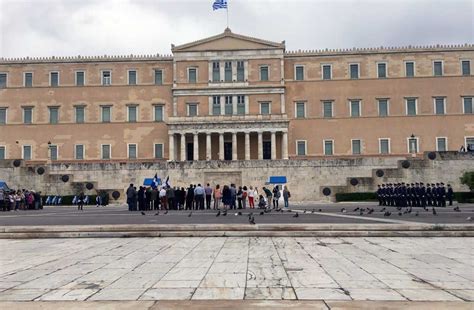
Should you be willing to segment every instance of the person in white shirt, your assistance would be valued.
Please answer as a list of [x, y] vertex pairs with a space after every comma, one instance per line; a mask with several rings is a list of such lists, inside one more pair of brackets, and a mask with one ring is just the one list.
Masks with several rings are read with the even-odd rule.
[[249, 208], [254, 208], [254, 201], [255, 193], [253, 187], [254, 186], [250, 186], [248, 192], [248, 198], [249, 204]]

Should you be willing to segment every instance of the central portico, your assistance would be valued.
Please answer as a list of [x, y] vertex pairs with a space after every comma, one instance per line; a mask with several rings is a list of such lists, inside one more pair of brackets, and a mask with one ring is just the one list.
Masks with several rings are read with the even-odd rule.
[[[169, 161], [206, 160], [241, 160], [288, 159], [288, 121], [285, 108], [284, 61], [285, 44], [272, 42], [235, 34], [227, 28], [222, 34], [187, 44], [176, 46], [172, 45], [174, 78], [172, 91], [173, 97], [172, 116], [168, 118], [169, 134]], [[260, 70], [249, 70], [255, 66]]]

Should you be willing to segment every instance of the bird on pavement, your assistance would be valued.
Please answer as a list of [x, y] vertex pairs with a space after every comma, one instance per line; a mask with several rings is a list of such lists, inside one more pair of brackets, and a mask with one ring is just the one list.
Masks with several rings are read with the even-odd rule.
[[254, 225], [255, 224], [255, 220], [253, 216], [251, 217], [249, 217], [249, 223]]
[[219, 210], [216, 215], [216, 217], [219, 217], [221, 213], [221, 211]]
[[226, 216], [227, 214], [227, 210], [224, 210], [222, 214], [222, 216]]
[[383, 212], [387, 209], [385, 207], [381, 209], [380, 212]]
[[460, 206], [456, 206], [456, 208], [455, 206], [453, 210], [457, 212], [461, 212], [460, 208], [458, 207]]
[[270, 213], [273, 211], [270, 209], [265, 209], [264, 212], [266, 213]]
[[164, 214], [168, 214], [168, 210], [167, 209], [164, 213]]
[[360, 208], [358, 207], [354, 209], [353, 212], [357, 212]]
[[159, 215], [159, 210], [158, 212], [153, 215], [157, 216]]
[[368, 212], [368, 214], [372, 214], [374, 211], [373, 207], [372, 210], [371, 208]]
[[258, 214], [260, 215], [264, 215], [264, 213], [266, 212], [262, 211]]
[[242, 212], [239, 211], [236, 215], [241, 216], [242, 216]]
[[344, 208], [342, 208], [340, 212], [342, 213], [346, 213], [346, 209]]
[[437, 214], [437, 212], [435, 208], [433, 206], [432, 210], [432, 214], [436, 216]]
[[385, 217], [389, 217], [391, 214], [392, 213], [388, 211], [387, 210], [384, 214]]
[[303, 213], [305, 214], [307, 212], [306, 208]]
[[293, 216], [295, 218], [299, 217], [299, 215], [297, 211]]
[[191, 217], [192, 216], [192, 212], [191, 211], [188, 215], [188, 217]]
[[141, 216], [142, 214], [143, 216], [147, 214], [145, 212], [141, 212]]
[[398, 212], [398, 215], [401, 216], [402, 216], [402, 212]]
[[253, 217], [253, 213], [251, 211], [248, 215], [249, 219], [252, 217]]

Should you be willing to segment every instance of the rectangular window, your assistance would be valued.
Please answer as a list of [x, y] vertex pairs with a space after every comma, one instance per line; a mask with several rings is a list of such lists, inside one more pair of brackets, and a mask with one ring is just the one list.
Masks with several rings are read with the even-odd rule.
[[213, 102], [212, 107], [212, 114], [215, 115], [220, 115], [221, 113], [221, 103], [220, 96], [213, 96], [212, 98]]
[[435, 103], [435, 114], [437, 115], [441, 115], [445, 114], [445, 98], [436, 98], [434, 99]]
[[6, 150], [5, 146], [0, 146], [0, 160], [2, 160], [6, 159]]
[[137, 106], [129, 106], [127, 107], [128, 113], [128, 122], [137, 122], [137, 116], [138, 110]]
[[385, 63], [377, 63], [377, 72], [378, 78], [386, 78], [387, 76], [387, 64]]
[[351, 117], [360, 117], [361, 113], [360, 112], [360, 101], [358, 100], [351, 100], [350, 103], [350, 113]]
[[163, 83], [163, 71], [161, 69], [158, 69], [154, 70], [154, 77], [155, 85], [162, 85]]
[[406, 114], [412, 116], [417, 115], [417, 99], [415, 98], [407, 98], [406, 101]]
[[53, 87], [58, 87], [59, 85], [59, 72], [50, 72], [50, 86]]
[[433, 72], [434, 76], [442, 76], [443, 74], [443, 65], [442, 61], [434, 61], [433, 64]]
[[305, 103], [303, 102], [297, 102], [296, 105], [296, 112], [295, 114], [296, 118], [305, 118]]
[[473, 114], [473, 98], [471, 97], [464, 97], [463, 100], [463, 113], [466, 114]]
[[237, 98], [237, 114], [240, 115], [244, 115], [245, 113], [245, 96], [243, 95], [238, 95]]
[[111, 85], [111, 71], [105, 70], [106, 71], [102, 71], [102, 85]]
[[137, 83], [137, 71], [133, 70], [129, 70], [128, 73], [128, 85], [136, 85]]
[[225, 82], [232, 82], [232, 63], [231, 61], [227, 61], [226, 63], [225, 61]]
[[225, 115], [232, 115], [233, 113], [233, 109], [232, 96], [225, 96]]
[[102, 159], [106, 160], [111, 159], [111, 145], [102, 145], [101, 148], [101, 159]]
[[29, 72], [25, 72], [27, 73], [24, 73], [24, 87], [32, 87], [33, 85], [33, 73]]
[[405, 76], [408, 77], [414, 77], [415, 75], [415, 63], [412, 61], [406, 61], [405, 64]]
[[7, 86], [7, 74], [5, 73], [0, 73], [0, 89], [8, 87]]
[[471, 75], [470, 65], [470, 61], [468, 60], [463, 60], [461, 63], [462, 70], [462, 74], [463, 76], [467, 76]]
[[332, 66], [330, 65], [323, 65], [322, 68], [322, 79], [325, 80], [331, 80], [332, 78]]
[[197, 81], [197, 68], [188, 68], [188, 82], [191, 83], [196, 83]]
[[31, 160], [32, 158], [32, 147], [29, 145], [24, 145], [22, 149], [23, 154], [22, 159], [27, 160]]
[[418, 139], [416, 138], [408, 138], [408, 147], [409, 153], [418, 153]]
[[436, 150], [440, 152], [448, 151], [447, 150], [447, 138], [445, 137], [437, 137], [436, 140]]
[[212, 63], [212, 82], [219, 82], [220, 80], [220, 63], [217, 61], [213, 62]]
[[260, 66], [260, 81], [268, 81], [269, 79], [269, 73], [268, 66]]
[[333, 102], [331, 101], [324, 101], [323, 104], [323, 117], [326, 118], [332, 118], [333, 116]]
[[5, 108], [0, 108], [0, 125], [3, 125], [7, 123], [7, 109]]
[[237, 81], [240, 82], [244, 82], [245, 78], [245, 72], [244, 61], [237, 61]]
[[471, 149], [469, 150], [474, 150], [474, 137], [466, 137], [465, 139], [466, 143], [466, 147], [465, 145], [466, 150]]
[[84, 123], [85, 121], [85, 107], [83, 106], [76, 106], [75, 109], [75, 119], [76, 123]]
[[131, 159], [136, 159], [137, 157], [137, 144], [128, 144], [128, 158]]
[[350, 64], [350, 78], [353, 79], [358, 79], [359, 77], [359, 64]]
[[333, 155], [333, 140], [324, 140], [324, 155]]
[[188, 116], [189, 116], [193, 117], [198, 115], [197, 106], [198, 105], [194, 103], [190, 103], [189, 105], [188, 103]]
[[84, 145], [75, 145], [75, 159], [78, 160], [83, 160], [84, 158]]
[[383, 139], [379, 139], [379, 150], [380, 154], [389, 154], [390, 152], [390, 140], [385, 138]]
[[351, 141], [352, 143], [352, 153], [353, 155], [357, 155], [361, 154], [361, 140], [353, 140]]
[[52, 124], [57, 124], [59, 121], [59, 108], [57, 107], [49, 107], [49, 123]]
[[163, 157], [163, 144], [154, 144], [154, 157], [157, 159], [162, 159]]
[[101, 119], [102, 123], [110, 123], [111, 121], [111, 107], [109, 106], [102, 106], [101, 109]]
[[297, 155], [300, 156], [306, 156], [306, 141], [302, 140], [298, 140], [296, 141], [297, 145]]
[[77, 71], [76, 74], [76, 86], [84, 86], [85, 84], [85, 72], [83, 71]]
[[32, 124], [33, 114], [33, 108], [31, 107], [24, 107], [23, 110], [23, 123], [26, 124]]
[[49, 146], [50, 158], [52, 160], [57, 160], [58, 158], [58, 146], [56, 145], [51, 145]]
[[304, 80], [304, 66], [300, 65], [296, 65], [295, 68], [295, 80], [302, 81], [300, 80]]
[[154, 121], [157, 122], [162, 122], [164, 120], [163, 113], [163, 105], [155, 105], [154, 108]]
[[270, 103], [268, 102], [263, 102], [261, 103], [260, 104], [260, 114], [265, 115], [269, 115], [271, 113], [270, 108]]
[[383, 117], [388, 116], [388, 100], [386, 99], [378, 99], [378, 108], [379, 116]]

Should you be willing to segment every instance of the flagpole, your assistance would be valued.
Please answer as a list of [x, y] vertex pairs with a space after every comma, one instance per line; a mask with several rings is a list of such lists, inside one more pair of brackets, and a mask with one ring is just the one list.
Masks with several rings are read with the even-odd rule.
[[228, 2], [226, 7], [227, 19], [227, 28], [229, 28], [229, 22], [228, 7]]

